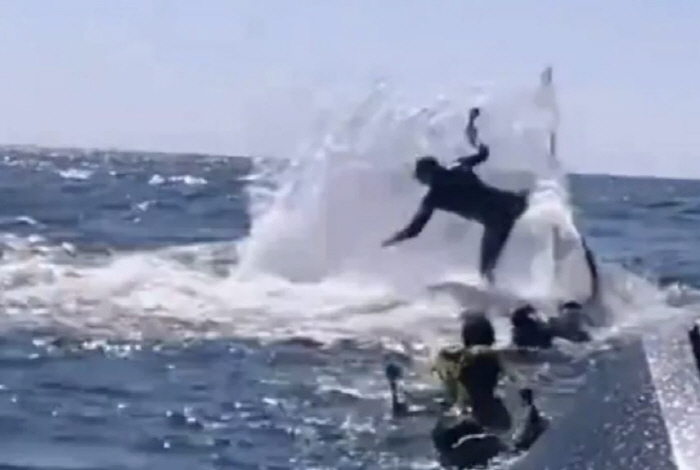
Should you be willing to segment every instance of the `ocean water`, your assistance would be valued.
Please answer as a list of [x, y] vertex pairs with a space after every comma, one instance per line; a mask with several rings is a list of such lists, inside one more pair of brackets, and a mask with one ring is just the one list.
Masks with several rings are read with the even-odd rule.
[[[424, 350], [388, 334], [334, 334], [325, 341], [315, 333], [326, 330], [327, 317], [315, 330], [283, 330], [295, 315], [279, 312], [294, 305], [284, 287], [273, 283], [257, 290], [259, 307], [247, 297], [251, 292], [230, 280], [238, 263], [236, 244], [250, 232], [249, 194], [245, 191], [253, 166], [249, 159], [199, 156], [90, 154], [7, 151], [0, 164], [3, 258], [0, 270], [3, 335], [0, 340], [0, 468], [26, 469], [359, 468], [431, 468], [435, 462], [429, 440], [430, 418], [415, 418], [408, 424], [391, 420], [381, 362], [390, 356], [412, 369]], [[695, 246], [700, 222], [700, 182], [594, 176], [571, 177], [574, 206], [579, 209], [580, 225], [600, 259], [644, 273], [660, 292], [690, 290], [699, 283]], [[401, 305], [381, 305], [365, 295], [356, 295], [364, 304], [353, 306], [337, 293], [328, 307], [341, 323], [343, 317], [392, 316], [384, 310], [401, 310]], [[562, 369], [549, 397], [564, 400], [577, 387], [575, 364]], [[319, 309], [312, 292], [304, 292], [295, 301], [309, 309]], [[297, 312], [309, 328], [309, 312]], [[430, 384], [414, 372], [415, 383]], [[363, 307], [375, 313], [357, 313]]]
[[[386, 251], [378, 244], [412, 215], [422, 191], [409, 176], [414, 154], [431, 152], [443, 158], [466, 151], [460, 136], [464, 116], [443, 102], [422, 109], [399, 109], [383, 96], [372, 95], [355, 110], [313, 134], [285, 159], [6, 147], [0, 154], [0, 469], [375, 469], [438, 468], [429, 435], [435, 417], [428, 415], [391, 419], [383, 367], [389, 359], [405, 366], [407, 388], [416, 403], [429, 403], [438, 391], [426, 369], [435, 348], [457, 340], [458, 318], [466, 299], [435, 287], [450, 282], [474, 287], [474, 271], [480, 228], [438, 213], [420, 238]], [[568, 413], [593, 361], [616, 352], [612, 346], [676, 319], [694, 315], [700, 302], [697, 239], [700, 227], [700, 183], [694, 181], [567, 175], [550, 163], [534, 137], [543, 127], [511, 136], [504, 121], [485, 114], [484, 130], [494, 155], [483, 171], [483, 178], [506, 187], [535, 189], [539, 197], [528, 223], [519, 228], [499, 270], [516, 293], [538, 300], [553, 295], [551, 265], [547, 263], [549, 223], [575, 223], [602, 264], [604, 312], [594, 332], [595, 341], [584, 349], [563, 345], [539, 364], [522, 370], [522, 379], [535, 388], [539, 405], [553, 419]], [[492, 106], [504, 116], [518, 108], [512, 98]], [[508, 338], [502, 316], [494, 315], [500, 338]], [[572, 292], [586, 281], [573, 276]]]

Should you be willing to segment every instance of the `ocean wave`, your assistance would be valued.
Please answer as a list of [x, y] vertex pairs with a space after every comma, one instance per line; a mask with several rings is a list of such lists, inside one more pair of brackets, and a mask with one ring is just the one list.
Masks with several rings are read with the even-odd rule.
[[71, 168], [59, 171], [58, 174], [65, 179], [76, 180], [87, 180], [93, 175], [94, 171], [85, 169], [77, 168]]
[[162, 185], [168, 183], [182, 183], [189, 186], [205, 185], [209, 182], [203, 177], [198, 177], [190, 175], [180, 175], [165, 177], [159, 174], [155, 174], [150, 178], [149, 183], [151, 185]]

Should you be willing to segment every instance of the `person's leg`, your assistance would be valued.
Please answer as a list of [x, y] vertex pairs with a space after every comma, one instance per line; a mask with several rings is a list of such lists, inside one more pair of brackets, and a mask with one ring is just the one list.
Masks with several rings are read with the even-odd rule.
[[502, 197], [493, 204], [492, 210], [498, 211], [499, 216], [493, 217], [489, 220], [483, 222], [484, 230], [482, 238], [480, 258], [480, 273], [487, 279], [489, 283], [493, 284], [494, 280], [493, 273], [501, 253], [509, 236], [516, 222], [523, 214], [527, 208], [527, 193], [503, 193]]
[[513, 225], [513, 221], [507, 220], [496, 223], [485, 224], [481, 243], [480, 262], [480, 272], [490, 284], [494, 283], [493, 271], [496, 266], [501, 253], [511, 231]]

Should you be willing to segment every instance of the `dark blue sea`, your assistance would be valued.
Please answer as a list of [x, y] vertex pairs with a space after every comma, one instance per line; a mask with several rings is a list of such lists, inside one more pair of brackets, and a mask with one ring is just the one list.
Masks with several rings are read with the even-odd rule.
[[[446, 322], [435, 327], [435, 336], [395, 332], [424, 332], [439, 322], [429, 316], [436, 309], [456, 310], [443, 301], [433, 304], [410, 295], [394, 296], [356, 280], [329, 281], [315, 270], [303, 270], [302, 280], [255, 268], [274, 260], [287, 267], [290, 253], [268, 250], [266, 263], [247, 260], [247, 275], [239, 279], [238, 266], [245, 261], [239, 243], [253, 238], [259, 253], [272, 234], [301, 233], [311, 244], [294, 259], [308, 261], [314, 251], [343, 252], [332, 245], [333, 223], [327, 223], [323, 240], [304, 233], [295, 217], [256, 234], [255, 223], [275, 185], [256, 175], [257, 159], [231, 157], [14, 148], [3, 151], [0, 160], [0, 310], [0, 469], [271, 469], [385, 469], [438, 468], [429, 438], [432, 417], [392, 420], [382, 366], [388, 357], [406, 367], [409, 388], [420, 395], [434, 388], [421, 362], [435, 337], [455, 331], [456, 323]], [[578, 225], [599, 260], [627, 281], [635, 278], [630, 297], [643, 296], [648, 311], [692, 302], [692, 293], [700, 284], [700, 183], [695, 181], [604, 176], [571, 176], [569, 180]], [[563, 366], [533, 372], [533, 381], [542, 386], [541, 405], [553, 417], [572, 404], [567, 401], [583, 383], [584, 363], [606, 349], [602, 347]], [[323, 266], [342, 266], [340, 255]], [[386, 233], [371, 233], [379, 242]], [[382, 201], [365, 200], [368, 208]]]

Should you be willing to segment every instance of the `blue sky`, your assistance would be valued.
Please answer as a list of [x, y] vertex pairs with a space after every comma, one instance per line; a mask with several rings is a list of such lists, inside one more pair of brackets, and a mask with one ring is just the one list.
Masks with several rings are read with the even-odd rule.
[[461, 99], [473, 83], [530, 84], [544, 64], [554, 64], [563, 117], [561, 150], [569, 168], [581, 171], [692, 176], [700, 177], [700, 93], [700, 2], [688, 0], [657, 1], [433, 0], [161, 0], [64, 0], [57, 2], [0, 0], [0, 98], [5, 110], [0, 116], [0, 142], [122, 147], [236, 153], [283, 153], [303, 137], [313, 119], [308, 104], [315, 90], [343, 88], [362, 96], [375, 78], [385, 77], [417, 103], [441, 92]]

